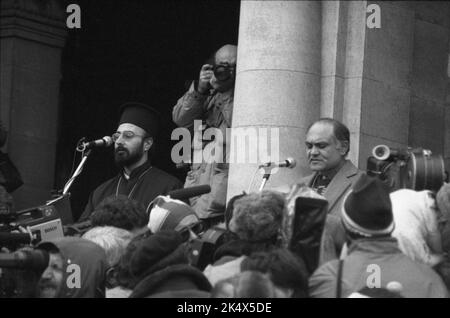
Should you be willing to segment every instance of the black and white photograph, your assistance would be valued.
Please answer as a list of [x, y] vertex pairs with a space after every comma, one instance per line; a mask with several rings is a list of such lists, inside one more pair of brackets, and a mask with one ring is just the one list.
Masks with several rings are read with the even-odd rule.
[[281, 298], [450, 298], [450, 1], [267, 0], [0, 0], [0, 298], [164, 298], [172, 301], [154, 303], [168, 314], [282, 313]]

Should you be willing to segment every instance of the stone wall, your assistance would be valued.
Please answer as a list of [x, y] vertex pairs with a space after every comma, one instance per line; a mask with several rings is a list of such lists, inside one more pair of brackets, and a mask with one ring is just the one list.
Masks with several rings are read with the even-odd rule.
[[[450, 118], [449, 47], [450, 3], [429, 1], [320, 1], [320, 26], [316, 17], [318, 8], [311, 12], [314, 1], [301, 1], [302, 7], [278, 1], [243, 2], [241, 8], [237, 92], [233, 125], [277, 125], [291, 134], [291, 141], [282, 139], [281, 143], [287, 145], [280, 152], [280, 157], [293, 156], [298, 160], [299, 166], [295, 172], [287, 171], [271, 183], [274, 188], [310, 173], [305, 162], [304, 127], [320, 117], [332, 117], [342, 121], [349, 127], [351, 134], [351, 147], [349, 158], [362, 169], [366, 168], [367, 159], [375, 145], [383, 144], [393, 147], [422, 147], [444, 156], [447, 163], [446, 169], [450, 171]], [[311, 75], [306, 83], [288, 80], [291, 70], [281, 73], [279, 69], [284, 62], [294, 57], [300, 66], [307, 60], [310, 66], [297, 70]], [[277, 77], [258, 82], [249, 74], [258, 74], [251, 70], [260, 61], [272, 66]], [[242, 169], [231, 168], [229, 190], [229, 197], [243, 189]], [[381, 11], [381, 28], [369, 28], [366, 23], [368, 15], [367, 8], [370, 4], [377, 4]], [[270, 92], [270, 105], [265, 103], [260, 92]], [[258, 120], [262, 106], [266, 117], [266, 122]], [[320, 63], [320, 81], [316, 80], [317, 62]], [[296, 103], [297, 112], [288, 107], [292, 102]], [[300, 46], [295, 52], [288, 49], [294, 45]], [[279, 21], [286, 21], [291, 27], [280, 25]], [[261, 12], [270, 8], [271, 12], [262, 16]], [[320, 37], [319, 47], [314, 40]], [[254, 61], [249, 68], [247, 61]], [[292, 90], [292, 83], [298, 86]], [[274, 46], [278, 54], [273, 54]], [[256, 90], [250, 89], [255, 84]], [[294, 120], [300, 124], [293, 125]]]
[[23, 177], [25, 184], [14, 193], [17, 210], [41, 204], [50, 198], [50, 191], [53, 186], [55, 163], [55, 153], [57, 137], [58, 107], [61, 55], [61, 50], [64, 45], [66, 33], [65, 24], [65, 13], [60, 1], [52, 0], [21, 0], [2, 0], [1, 4], [0, 17], [0, 117], [8, 131], [8, 141], [5, 147], [13, 161], [17, 166]]

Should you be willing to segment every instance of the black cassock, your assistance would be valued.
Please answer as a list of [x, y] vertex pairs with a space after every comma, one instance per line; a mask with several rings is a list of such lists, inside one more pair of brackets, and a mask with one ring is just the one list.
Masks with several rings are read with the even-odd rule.
[[133, 170], [128, 181], [122, 172], [113, 178], [100, 185], [90, 196], [84, 211], [79, 220], [79, 222], [87, 220], [91, 214], [102, 200], [109, 196], [116, 195], [124, 195], [139, 202], [148, 210], [150, 204], [153, 199], [159, 195], [164, 195], [173, 190], [183, 188], [182, 183], [175, 177], [155, 167], [151, 166], [151, 164], [148, 160], [145, 164]]

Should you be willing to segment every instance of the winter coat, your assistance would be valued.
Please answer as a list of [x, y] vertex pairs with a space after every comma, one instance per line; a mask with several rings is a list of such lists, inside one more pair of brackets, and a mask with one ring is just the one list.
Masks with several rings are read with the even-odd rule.
[[76, 237], [63, 237], [39, 243], [38, 248], [44, 249], [50, 245], [56, 246], [64, 261], [62, 286], [57, 297], [60, 298], [104, 298], [105, 294], [106, 270], [107, 264], [105, 251], [98, 245], [88, 240]]
[[203, 273], [194, 267], [184, 264], [180, 264], [176, 265], [172, 265], [151, 274], [144, 278], [134, 289], [132, 293], [129, 297], [134, 298], [150, 297], [151, 298], [204, 298], [209, 297], [209, 293], [211, 289], [211, 285]]
[[[346, 162], [333, 178], [322, 195], [328, 200], [328, 213], [321, 241], [319, 261], [319, 265], [321, 265], [328, 261], [338, 258], [345, 241], [345, 231], [341, 222], [341, 212], [345, 194], [348, 193], [363, 172], [356, 167], [347, 159]], [[303, 183], [311, 187], [317, 172], [300, 180], [300, 183]]]
[[212, 265], [208, 265], [203, 272], [213, 286], [220, 281], [231, 277], [241, 272], [241, 264], [245, 257], [250, 255], [255, 252], [260, 252], [269, 251], [272, 249], [278, 247], [272, 241], [256, 242], [250, 242], [237, 239], [226, 243], [217, 249], [214, 255], [215, 262]]
[[[439, 298], [448, 297], [448, 292], [441, 278], [429, 266], [414, 261], [402, 253], [395, 238], [390, 237], [386, 238], [357, 239], [350, 245], [347, 256], [343, 261], [341, 285], [342, 291], [342, 297], [347, 297], [351, 294], [359, 291], [365, 287], [376, 287], [387, 288], [389, 283], [398, 282], [402, 285], [401, 295], [407, 298]], [[339, 260], [333, 260], [323, 265], [310, 277], [309, 284], [310, 296], [316, 298], [336, 298], [336, 292]]]
[[[200, 140], [194, 143], [193, 156], [194, 161], [185, 181], [184, 188], [200, 185], [207, 184], [211, 186], [211, 192], [201, 196], [190, 199], [191, 205], [200, 218], [209, 218], [223, 215], [225, 209], [229, 166], [227, 160], [229, 153], [229, 141], [226, 140], [226, 130], [231, 127], [234, 93], [232, 89], [224, 93], [213, 91], [208, 95], [203, 95], [197, 92], [194, 87], [193, 82], [188, 91], [179, 99], [172, 112], [172, 119], [178, 126], [187, 128], [191, 130], [191, 134], [194, 138], [198, 133], [194, 135], [194, 120], [200, 120], [208, 127], [219, 129], [223, 135], [222, 145], [223, 153], [220, 162], [211, 158], [204, 158], [203, 155], [210, 155], [209, 151], [203, 152], [204, 146], [207, 145]], [[195, 162], [195, 158], [203, 158], [202, 162]], [[219, 139], [210, 142], [219, 142]], [[200, 132], [202, 136], [205, 130]]]

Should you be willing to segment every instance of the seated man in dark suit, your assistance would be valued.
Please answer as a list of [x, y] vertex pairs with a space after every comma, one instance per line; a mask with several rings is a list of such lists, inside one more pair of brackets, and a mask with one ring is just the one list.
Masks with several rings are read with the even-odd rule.
[[336, 120], [329, 118], [322, 118], [312, 124], [307, 132], [306, 141], [308, 164], [313, 173], [299, 181], [312, 188], [327, 199], [328, 203], [328, 213], [324, 230], [321, 241], [320, 256], [320, 264], [339, 257], [342, 247], [345, 242], [345, 232], [341, 222], [341, 215], [342, 203], [346, 193], [351, 189], [354, 183], [362, 173], [346, 157], [350, 149], [350, 134], [348, 128], [343, 124]]

